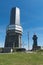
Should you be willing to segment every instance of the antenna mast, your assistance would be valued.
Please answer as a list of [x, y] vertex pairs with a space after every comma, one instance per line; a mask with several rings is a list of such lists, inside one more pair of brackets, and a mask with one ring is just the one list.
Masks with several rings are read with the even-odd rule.
[[28, 51], [29, 49], [29, 31], [28, 33]]

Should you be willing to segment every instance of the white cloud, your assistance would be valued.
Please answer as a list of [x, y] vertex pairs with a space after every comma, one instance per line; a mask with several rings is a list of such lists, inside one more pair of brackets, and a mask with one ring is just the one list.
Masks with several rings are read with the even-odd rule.
[[6, 31], [6, 29], [2, 27], [0, 27], [0, 33], [2, 33]]
[[4, 47], [4, 43], [2, 42], [0, 42], [0, 47]]

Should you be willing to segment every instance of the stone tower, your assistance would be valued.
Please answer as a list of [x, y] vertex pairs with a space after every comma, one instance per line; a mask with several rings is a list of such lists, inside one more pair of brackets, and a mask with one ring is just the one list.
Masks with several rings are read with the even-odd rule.
[[33, 38], [33, 50], [37, 50], [37, 46], [38, 48], [37, 43], [37, 38], [38, 38], [36, 34], [34, 34], [32, 40]]
[[7, 27], [6, 32], [5, 44], [5, 48], [14, 48], [12, 47], [16, 48], [14, 47], [21, 48], [21, 40], [22, 32], [22, 28], [20, 24], [20, 9], [16, 7], [12, 8], [10, 16], [10, 23]]

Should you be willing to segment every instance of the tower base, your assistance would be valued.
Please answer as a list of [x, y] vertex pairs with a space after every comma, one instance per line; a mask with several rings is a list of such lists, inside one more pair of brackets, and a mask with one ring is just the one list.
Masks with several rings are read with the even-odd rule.
[[21, 35], [17, 33], [11, 33], [11, 30], [10, 33], [7, 33], [5, 43], [5, 47], [12, 47], [10, 48], [16, 47], [21, 48]]

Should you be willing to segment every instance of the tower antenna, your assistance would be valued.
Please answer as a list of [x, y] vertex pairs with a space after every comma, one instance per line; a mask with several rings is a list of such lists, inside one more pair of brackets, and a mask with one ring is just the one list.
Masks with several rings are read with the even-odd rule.
[[29, 30], [28, 32], [28, 51], [29, 49]]

